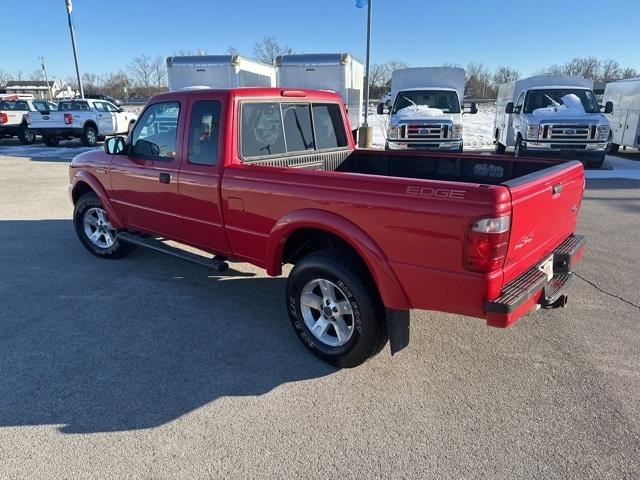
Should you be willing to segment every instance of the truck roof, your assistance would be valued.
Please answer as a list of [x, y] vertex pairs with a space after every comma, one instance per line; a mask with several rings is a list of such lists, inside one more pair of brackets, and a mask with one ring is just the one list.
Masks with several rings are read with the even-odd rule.
[[329, 100], [334, 101], [341, 100], [341, 97], [335, 92], [324, 90], [298, 89], [268, 88], [270, 87], [240, 87], [228, 89], [210, 89], [192, 90], [162, 93], [151, 98], [155, 99], [175, 99], [181, 97], [186, 97], [193, 93], [199, 93], [226, 94], [236, 98], [286, 98], [293, 102], [304, 102], [305, 100]]
[[361, 62], [348, 53], [320, 53], [318, 54], [295, 54], [276, 56], [276, 64], [278, 67], [285, 66], [310, 66], [333, 65], [345, 65], [354, 61], [361, 64]]

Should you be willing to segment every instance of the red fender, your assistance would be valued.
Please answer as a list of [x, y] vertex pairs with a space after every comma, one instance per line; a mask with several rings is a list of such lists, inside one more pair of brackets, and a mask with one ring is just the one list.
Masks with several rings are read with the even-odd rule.
[[400, 310], [409, 309], [410, 305], [404, 292], [381, 249], [364, 231], [343, 217], [327, 211], [312, 209], [304, 209], [288, 213], [276, 223], [271, 231], [266, 252], [266, 267], [268, 274], [273, 276], [281, 274], [282, 256], [285, 243], [290, 234], [297, 230], [304, 228], [323, 230], [333, 234], [345, 241], [359, 254], [366, 264], [378, 288], [384, 304], [387, 308]]
[[94, 175], [84, 170], [79, 170], [73, 178], [72, 191], [75, 191], [79, 183], [85, 183], [96, 193], [108, 215], [110, 222], [114, 228], [121, 229], [126, 227], [114, 209], [109, 200], [109, 197], [106, 190]]

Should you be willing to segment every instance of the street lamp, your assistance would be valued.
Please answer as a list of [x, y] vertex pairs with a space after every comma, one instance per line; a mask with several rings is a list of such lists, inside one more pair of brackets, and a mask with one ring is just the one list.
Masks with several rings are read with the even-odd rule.
[[74, 58], [77, 77], [78, 86], [80, 91], [80, 97], [84, 100], [84, 92], [79, 69], [78, 59], [76, 47], [76, 42], [74, 29], [71, 14], [73, 6], [72, 5], [72, 0], [65, 0], [66, 7], [68, 16], [68, 21], [70, 32], [72, 44]]

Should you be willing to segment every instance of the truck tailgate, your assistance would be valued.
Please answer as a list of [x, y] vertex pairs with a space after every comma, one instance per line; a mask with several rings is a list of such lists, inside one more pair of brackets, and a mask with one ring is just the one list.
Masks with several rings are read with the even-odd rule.
[[508, 250], [503, 271], [503, 284], [508, 283], [536, 264], [542, 261], [564, 240], [575, 231], [577, 217], [584, 189], [584, 169], [579, 161], [569, 161], [504, 183], [510, 190], [512, 201], [512, 209], [511, 230]]

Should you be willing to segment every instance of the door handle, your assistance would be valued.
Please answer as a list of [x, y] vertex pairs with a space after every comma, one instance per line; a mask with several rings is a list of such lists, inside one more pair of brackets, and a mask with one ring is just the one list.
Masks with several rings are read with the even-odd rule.
[[170, 174], [166, 173], [160, 173], [159, 175], [159, 179], [160, 183], [169, 184], [171, 179], [171, 178]]

